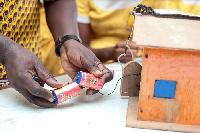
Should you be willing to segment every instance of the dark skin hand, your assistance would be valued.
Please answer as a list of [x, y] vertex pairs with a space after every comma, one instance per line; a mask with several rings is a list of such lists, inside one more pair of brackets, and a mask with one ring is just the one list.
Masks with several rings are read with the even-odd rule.
[[30, 102], [36, 105], [43, 107], [54, 107], [57, 105], [54, 101], [54, 97], [51, 92], [47, 90], [41, 86], [35, 81], [34, 81], [32, 77], [33, 75], [37, 75], [41, 78], [43, 83], [47, 83], [50, 86], [54, 88], [58, 88], [62, 87], [62, 84], [57, 82], [52, 75], [48, 71], [43, 64], [33, 53], [19, 45], [9, 38], [3, 35], [1, 35], [1, 52], [4, 52], [3, 56], [0, 57], [1, 59], [1, 63], [5, 66], [10, 86], [12, 87], [20, 93]]
[[[120, 55], [124, 53], [125, 51], [126, 46], [126, 42], [119, 42], [121, 43], [117, 43], [114, 50], [114, 56], [113, 60], [114, 60], [116, 61]], [[138, 57], [137, 56], [137, 54], [138, 50], [142, 50], [142, 48], [138, 46], [137, 46], [135, 42], [130, 41], [129, 43], [128, 41], [128, 46], [129, 46], [133, 54], [134, 58]], [[126, 63], [130, 61], [132, 61], [132, 57], [131, 53], [129, 49], [127, 49], [126, 54], [126, 56], [122, 56], [120, 59], [120, 62], [122, 62]]]
[[[62, 46], [60, 52], [61, 56], [61, 60], [63, 68], [68, 74], [71, 78], [75, 80], [75, 77], [79, 71], [83, 71], [88, 72], [98, 77], [102, 77], [104, 81], [104, 83], [109, 82], [111, 79], [112, 81], [113, 76], [110, 70], [103, 65], [100, 61], [94, 54], [94, 53], [76, 41], [74, 40], [69, 40]], [[97, 93], [98, 91], [92, 89], [88, 89], [86, 92], [87, 95], [91, 95]]]
[[[94, 53], [83, 45], [78, 42], [74, 40], [67, 40], [63, 45], [60, 50], [61, 60], [62, 66], [68, 75], [73, 79], [75, 79], [75, 77], [78, 73], [79, 71], [83, 71], [88, 72], [95, 75], [97, 77], [101, 77], [104, 79], [104, 83], [108, 82], [109, 81], [113, 78], [113, 76], [109, 69], [106, 68], [95, 55]], [[48, 26], [51, 31], [55, 41], [57, 41], [59, 37], [60, 38], [66, 35], [74, 35], [79, 36], [79, 34], [77, 24], [77, 11], [76, 4], [75, 0], [59, 0], [61, 1], [49, 2], [51, 1], [47, 2], [44, 3], [47, 21]], [[90, 95], [96, 93], [97, 91], [90, 89], [89, 88], [85, 94]]]
[[[80, 36], [82, 39], [84, 45], [88, 48], [94, 52], [94, 54], [103, 62], [107, 62], [105, 61], [112, 60], [117, 61], [118, 57], [125, 52], [126, 45], [126, 41], [124, 42], [120, 42], [118, 43], [113, 47], [104, 48], [100, 49], [96, 49], [90, 48], [90, 35], [92, 31], [90, 24], [78, 23], [79, 33], [80, 31]], [[128, 44], [135, 58], [136, 56], [137, 58], [137, 54], [138, 50], [142, 50], [142, 48], [138, 46], [137, 46], [135, 42], [130, 41]], [[124, 63], [128, 62], [132, 60], [132, 58], [131, 53], [128, 48], [127, 51], [126, 56], [122, 56], [120, 59], [120, 62], [124, 62]]]

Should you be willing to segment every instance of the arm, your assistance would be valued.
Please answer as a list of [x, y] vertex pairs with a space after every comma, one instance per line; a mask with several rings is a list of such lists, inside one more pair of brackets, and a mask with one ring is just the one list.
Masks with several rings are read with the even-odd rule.
[[[81, 44], [74, 40], [68, 40], [61, 46], [60, 53], [61, 60], [63, 69], [65, 70], [72, 79], [74, 79], [77, 73], [82, 70], [83, 71], [89, 72], [93, 74], [98, 77], [103, 77], [105, 83], [111, 80], [112, 78], [112, 74], [100, 61], [91, 50], [90, 50]], [[56, 40], [60, 37], [62, 37], [69, 34], [74, 35], [78, 35], [77, 17], [77, 12], [75, 0], [59, 0], [61, 1], [47, 2], [44, 3], [45, 7], [47, 23], [54, 38], [54, 40]]]

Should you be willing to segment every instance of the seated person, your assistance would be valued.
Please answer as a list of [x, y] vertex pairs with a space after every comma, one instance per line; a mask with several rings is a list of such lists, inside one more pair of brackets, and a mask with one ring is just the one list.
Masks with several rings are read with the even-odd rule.
[[[198, 14], [197, 9], [198, 5], [194, 5], [195, 3], [191, 4], [185, 3], [185, 0], [181, 1], [173, 1], [161, 0], [163, 1], [157, 0], [153, 1], [145, 0], [137, 0], [135, 1], [131, 0], [127, 1], [119, 0], [107, 0], [103, 1], [95, 0], [76, 0], [77, 5], [78, 9], [78, 21], [79, 33], [82, 40], [83, 44], [93, 51], [99, 59], [103, 62], [110, 60], [116, 61], [119, 55], [123, 54], [126, 46], [126, 42], [130, 34], [130, 30], [133, 24], [133, 18], [131, 14], [132, 10], [140, 3], [149, 6], [151, 6], [156, 9], [177, 9], [184, 12], [190, 12], [188, 13]], [[135, 42], [130, 41], [133, 39], [130, 39], [129, 45], [135, 57], [141, 56], [142, 52], [141, 47], [138, 47]], [[127, 55], [120, 58], [120, 62], [127, 62], [132, 60], [132, 58], [129, 50], [127, 50]], [[193, 6], [195, 10], [191, 10]]]
[[[132, 0], [127, 1], [117, 0], [107, 0], [99, 2], [96, 0], [76, 0], [78, 8], [78, 13], [79, 31], [81, 35], [81, 38], [85, 45], [93, 51], [97, 55], [99, 59], [103, 62], [110, 60], [116, 60], [120, 54], [124, 53], [125, 46], [125, 42], [126, 42], [130, 33], [130, 28], [132, 27], [133, 21], [132, 17], [130, 14], [134, 8], [136, 6], [140, 3], [148, 6], [152, 6], [155, 9], [177, 9], [181, 11], [198, 15], [200, 14], [200, 6], [197, 1], [191, 1], [189, 2], [185, 0], [180, 1], [154, 0], [155, 1], [144, 0], [130, 1]], [[45, 15], [43, 6], [40, 9], [41, 18], [40, 16], [40, 22], [41, 48], [42, 52], [41, 57], [42, 61], [50, 72], [55, 75], [56, 74], [63, 73], [64, 71], [60, 64], [60, 59], [56, 56], [54, 52], [55, 48], [55, 43], [46, 23]], [[134, 56], [142, 56], [142, 51], [140, 50], [138, 51], [136, 46], [134, 42], [130, 42], [129, 45], [133, 50]], [[121, 57], [119, 61], [126, 62], [132, 60], [129, 50], [127, 50], [127, 57]]]
[[[125, 52], [126, 42], [128, 39], [133, 23], [133, 18], [131, 14], [133, 9], [139, 2], [127, 1], [108, 1], [86, 0], [77, 0], [78, 14], [78, 21], [79, 33], [82, 40], [83, 44], [93, 51], [99, 59], [103, 62], [107, 61], [112, 60], [116, 61], [119, 55], [123, 54]], [[132, 52], [135, 57], [142, 55], [141, 47], [138, 47], [135, 42], [131, 42], [132, 38], [131, 37], [129, 44], [130, 49], [131, 48]], [[131, 52], [128, 49], [126, 56], [121, 57], [120, 60], [122, 62], [127, 62], [132, 60]]]
[[[6, 1], [1, 2], [0, 15], [1, 18], [0, 29], [0, 89], [5, 86], [9, 85], [24, 96], [28, 101], [39, 106], [46, 107], [54, 107], [57, 105], [54, 101], [54, 97], [52, 93], [44, 88], [33, 79], [34, 76], [39, 76], [41, 79], [42, 85], [45, 83], [53, 88], [58, 88], [62, 87], [62, 83], [57, 82], [53, 76], [46, 68], [39, 58], [41, 57], [40, 44], [40, 39], [39, 35], [40, 25], [39, 1], [28, 2], [16, 0]], [[45, 8], [47, 22], [54, 39], [55, 40], [65, 37], [69, 37], [69, 35], [74, 38], [60, 42], [57, 48], [56, 54], [61, 58], [62, 66], [65, 71], [73, 80], [79, 71], [83, 70], [95, 75], [97, 77], [102, 77], [105, 83], [111, 80], [113, 76], [111, 72], [106, 68], [94, 54], [94, 53], [82, 45], [78, 37], [79, 36], [76, 18], [77, 18], [76, 6], [76, 2], [71, 0], [61, 1], [53, 1], [45, 0], [44, 4]], [[94, 94], [93, 90], [88, 89], [86, 94]]]

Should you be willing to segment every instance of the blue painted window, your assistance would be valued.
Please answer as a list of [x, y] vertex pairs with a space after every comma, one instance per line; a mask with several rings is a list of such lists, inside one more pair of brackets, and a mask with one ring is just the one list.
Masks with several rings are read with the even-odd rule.
[[156, 80], [155, 83], [154, 93], [154, 97], [167, 98], [174, 99], [174, 97], [176, 89], [176, 83], [175, 81], [161, 80]]

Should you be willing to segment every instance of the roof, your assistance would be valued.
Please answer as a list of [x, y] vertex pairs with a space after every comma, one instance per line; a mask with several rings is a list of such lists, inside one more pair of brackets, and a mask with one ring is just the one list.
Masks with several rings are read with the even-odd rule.
[[185, 13], [175, 10], [153, 10], [156, 11], [157, 15], [148, 14], [142, 15], [135, 15], [135, 20], [133, 37], [133, 41], [135, 41], [138, 45], [152, 47], [160, 47], [172, 49], [177, 49], [196, 50], [200, 50], [200, 16]]

